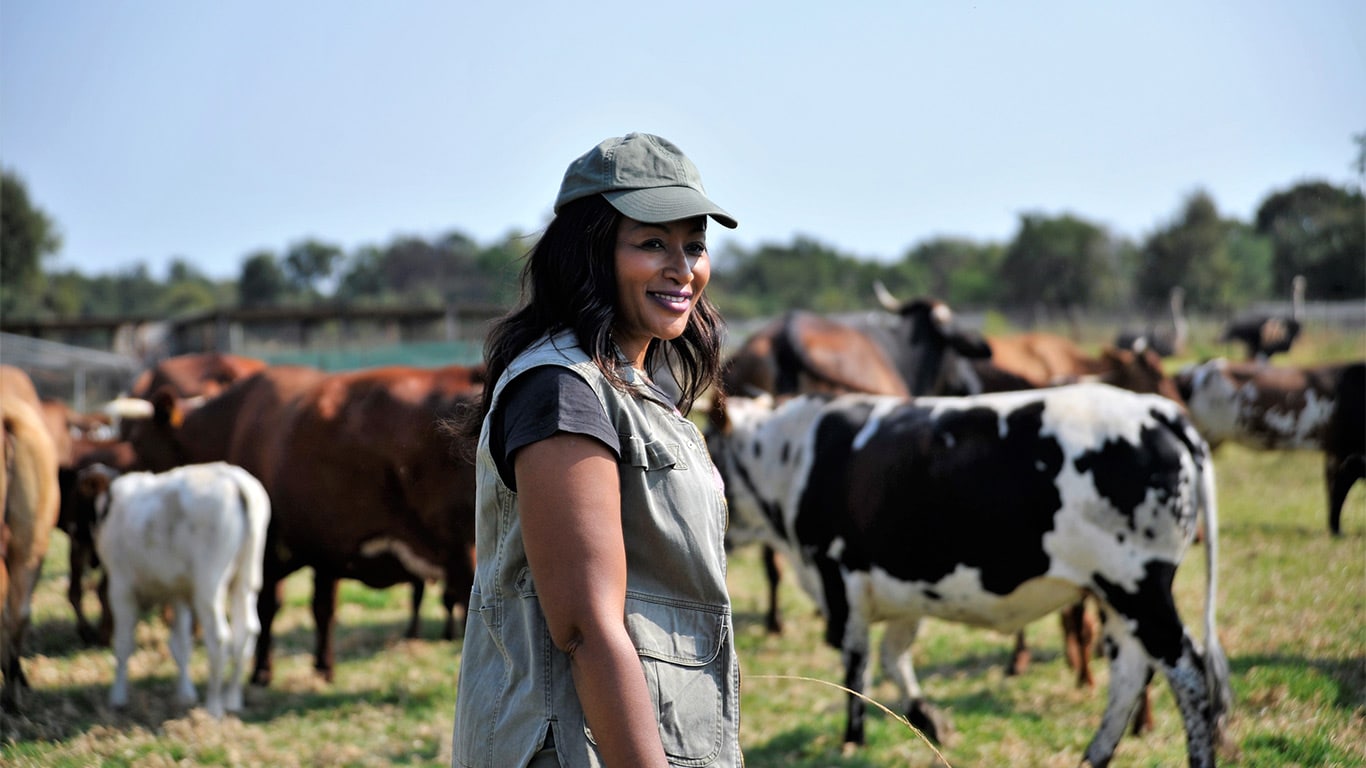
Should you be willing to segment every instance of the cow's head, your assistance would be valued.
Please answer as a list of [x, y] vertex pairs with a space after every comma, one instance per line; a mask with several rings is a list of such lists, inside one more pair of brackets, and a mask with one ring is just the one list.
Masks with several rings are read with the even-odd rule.
[[989, 359], [992, 351], [985, 338], [977, 332], [957, 327], [951, 309], [944, 302], [931, 298], [918, 298], [903, 302], [896, 299], [880, 281], [873, 284], [881, 306], [899, 317], [893, 332], [896, 337], [897, 349], [893, 350], [895, 361], [912, 395], [965, 394], [973, 390], [971, 382], [960, 380], [959, 358]]
[[1185, 400], [1175, 381], [1164, 372], [1160, 355], [1150, 347], [1139, 351], [1110, 347], [1101, 351], [1101, 358], [1108, 373], [1102, 378], [1106, 383], [1138, 393], [1157, 394], [1184, 405]]
[[108, 511], [110, 489], [113, 482], [120, 474], [118, 470], [101, 463], [94, 463], [78, 471], [75, 477], [74, 490], [79, 506], [83, 511], [81, 523], [92, 530], [102, 522]]
[[149, 397], [150, 406], [143, 417], [124, 421], [126, 440], [133, 448], [141, 465], [152, 471], [162, 471], [186, 463], [186, 451], [180, 440], [179, 430], [184, 420], [188, 408], [195, 403], [178, 398], [170, 388], [163, 387]]

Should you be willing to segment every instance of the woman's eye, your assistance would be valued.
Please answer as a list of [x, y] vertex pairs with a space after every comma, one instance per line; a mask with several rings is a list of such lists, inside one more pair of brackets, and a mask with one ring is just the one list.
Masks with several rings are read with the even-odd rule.
[[690, 254], [700, 256], [706, 253], [707, 247], [705, 242], [695, 242], [697, 243], [692, 243], [687, 246], [687, 252]]

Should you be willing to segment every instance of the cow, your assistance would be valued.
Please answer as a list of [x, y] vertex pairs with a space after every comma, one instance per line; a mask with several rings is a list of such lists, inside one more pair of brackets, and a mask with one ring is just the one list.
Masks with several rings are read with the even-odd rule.
[[972, 373], [976, 380], [969, 394], [1027, 389], [1091, 381], [1105, 383], [1136, 392], [1160, 394], [1177, 402], [1183, 402], [1179, 391], [1162, 366], [1161, 355], [1154, 349], [1134, 350], [1111, 346], [1103, 347], [1097, 356], [1089, 355], [1071, 341], [1055, 334], [1032, 332], [1007, 336], [987, 336], [987, 342], [992, 351], [990, 359], [972, 360]]
[[267, 365], [263, 360], [239, 355], [212, 351], [200, 353], [191, 353], [165, 358], [140, 373], [134, 381], [129, 393], [133, 397], [147, 399], [168, 386], [180, 397], [213, 397], [236, 381], [264, 369]]
[[[992, 359], [970, 361], [978, 382], [975, 392], [1015, 391], [1083, 382], [1100, 382], [1135, 392], [1157, 394], [1180, 404], [1184, 401], [1175, 381], [1165, 373], [1159, 353], [1152, 349], [1134, 350], [1111, 347], [1102, 348], [1098, 356], [1087, 355], [1076, 344], [1060, 335], [1036, 332], [1001, 337], [987, 336], [992, 352]], [[1065, 653], [1070, 666], [1076, 671], [1078, 686], [1093, 687], [1094, 681], [1089, 664], [1090, 650], [1096, 634], [1095, 624], [1085, 611], [1083, 599], [1061, 613]], [[1030, 655], [1022, 630], [1017, 636], [1008, 674], [1021, 674], [1028, 666]], [[1137, 734], [1151, 728], [1153, 720], [1146, 690], [1132, 729]]]
[[169, 644], [179, 672], [176, 694], [180, 704], [193, 705], [198, 697], [189, 673], [193, 621], [201, 626], [209, 663], [205, 707], [212, 718], [243, 709], [242, 678], [260, 628], [255, 604], [262, 585], [262, 566], [271, 506], [262, 483], [244, 469], [222, 462], [181, 466], [159, 474], [136, 472], [119, 474], [98, 463], [81, 471], [81, 482], [91, 485], [98, 512], [94, 543], [107, 571], [109, 604], [114, 626], [115, 678], [109, 696], [110, 707], [121, 708], [128, 704], [128, 660], [136, 646], [134, 630], [141, 611], [150, 605], [173, 605], [175, 613]]
[[[1161, 394], [1179, 402], [1181, 397], [1154, 350], [1139, 352], [1108, 348], [1093, 358], [1062, 336], [1040, 333], [985, 338], [992, 357], [980, 358], [977, 337], [954, 326], [947, 306], [929, 299], [900, 303], [878, 282], [874, 288], [887, 311], [899, 312], [906, 326], [898, 331], [899, 337], [922, 340], [914, 369], [898, 369], [888, 348], [857, 328], [809, 312], [792, 311], [760, 328], [729, 358], [723, 372], [722, 391], [727, 394], [772, 393], [776, 395], [817, 392], [904, 395], [938, 381], [930, 394], [959, 394], [1026, 389], [1092, 380], [1135, 391]], [[1094, 685], [1088, 659], [1095, 628], [1079, 603], [1061, 613], [1065, 649], [1070, 666], [1077, 671], [1078, 685]], [[777, 600], [778, 562], [768, 549], [763, 555], [770, 596], [765, 625], [771, 633], [781, 632], [782, 622]], [[1007, 674], [1021, 674], [1028, 665], [1029, 653], [1023, 631], [1017, 637]], [[1137, 732], [1152, 725], [1146, 702], [1134, 724]], [[921, 366], [939, 371], [932, 377], [920, 375]]]
[[87, 572], [100, 567], [94, 546], [93, 529], [96, 517], [94, 496], [81, 488], [78, 480], [80, 472], [87, 467], [100, 464], [120, 472], [132, 471], [138, 468], [136, 455], [130, 443], [120, 439], [97, 439], [73, 437], [68, 459], [58, 465], [58, 483], [60, 494], [60, 510], [57, 525], [69, 538], [68, 561], [69, 575], [67, 596], [75, 614], [77, 635], [87, 645], [108, 645], [112, 635], [112, 618], [108, 608], [106, 584], [102, 575], [97, 592], [102, 613], [97, 627], [85, 615], [83, 602]]
[[[1167, 676], [1184, 720], [1191, 766], [1212, 766], [1229, 705], [1228, 667], [1215, 630], [1217, 525], [1213, 466], [1205, 443], [1176, 402], [1095, 383], [1045, 389], [954, 398], [803, 395], [775, 408], [769, 398], [732, 397], [708, 429], [708, 445], [724, 480], [734, 527], [771, 542], [798, 566], [799, 580], [826, 616], [826, 641], [842, 651], [849, 700], [845, 742], [862, 744], [870, 624], [884, 620], [883, 667], [903, 692], [908, 720], [934, 739], [943, 732], [938, 713], [926, 702], [911, 665], [910, 645], [924, 616], [1010, 632], [1077, 599], [1086, 590], [1096, 595], [1103, 609], [1106, 651], [1111, 664], [1110, 692], [1101, 725], [1084, 756], [1093, 766], [1107, 765], [1154, 669]], [[1199, 651], [1175, 610], [1172, 579], [1204, 513], [1207, 572], [1204, 649]]]
[[1330, 363], [1312, 366], [1276, 366], [1217, 358], [1182, 369], [1175, 378], [1197, 427], [1212, 446], [1232, 441], [1257, 450], [1316, 450], [1324, 452], [1324, 469], [1328, 506], [1328, 529], [1333, 536], [1341, 535], [1341, 515], [1348, 493], [1357, 480], [1366, 478], [1366, 362]]
[[0, 439], [0, 495], [3, 499], [3, 516], [0, 520], [0, 612], [0, 672], [4, 678], [0, 691], [0, 708], [16, 713], [22, 707], [22, 689], [29, 687], [21, 663], [24, 642], [30, 622], [32, 597], [59, 513], [56, 448], [39, 412], [36, 395], [30, 398], [31, 381], [26, 391], [20, 384], [28, 379], [8, 373], [0, 390], [0, 421], [4, 424]]
[[451, 412], [476, 398], [483, 384], [483, 367], [456, 366], [432, 369], [395, 366], [332, 374], [295, 366], [272, 366], [244, 379], [186, 414], [167, 392], [153, 397], [153, 416], [137, 425], [130, 438], [142, 463], [154, 471], [182, 464], [221, 460], [240, 465], [262, 480], [270, 496], [273, 510], [264, 571], [264, 587], [257, 604], [263, 631], [258, 639], [253, 682], [263, 686], [271, 681], [272, 622], [280, 604], [279, 589], [284, 578], [304, 566], [314, 570], [315, 668], [326, 681], [334, 679], [332, 636], [339, 579], [351, 577], [377, 589], [418, 580], [444, 580], [443, 602], [447, 615], [443, 636], [452, 638], [458, 633], [453, 611], [466, 605], [474, 570], [474, 468], [467, 456], [454, 450], [438, 426]]
[[[858, 392], [892, 394], [952, 394], [964, 392], [968, 385], [959, 379], [963, 359], [986, 356], [991, 352], [980, 335], [956, 325], [950, 307], [928, 296], [904, 302], [894, 299], [880, 281], [873, 286], [891, 321], [881, 316], [861, 316], [845, 322], [803, 310], [791, 310], [754, 331], [727, 360], [723, 368], [720, 389], [723, 395], [767, 392], [782, 396], [805, 392]], [[773, 553], [765, 549], [764, 558], [769, 587], [769, 607], [766, 623], [770, 632], [781, 632], [782, 621], [776, 597], [779, 572], [778, 563]]]

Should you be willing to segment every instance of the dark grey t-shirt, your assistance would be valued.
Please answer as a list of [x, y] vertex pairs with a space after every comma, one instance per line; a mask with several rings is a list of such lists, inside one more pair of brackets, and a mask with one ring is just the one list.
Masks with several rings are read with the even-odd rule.
[[516, 480], [513, 468], [513, 460], [516, 450], [560, 432], [567, 432], [594, 437], [606, 445], [616, 457], [620, 456], [619, 438], [594, 391], [583, 379], [568, 369], [557, 365], [549, 365], [528, 370], [507, 386], [491, 416], [490, 431], [490, 451], [500, 476], [509, 489], [516, 491]]

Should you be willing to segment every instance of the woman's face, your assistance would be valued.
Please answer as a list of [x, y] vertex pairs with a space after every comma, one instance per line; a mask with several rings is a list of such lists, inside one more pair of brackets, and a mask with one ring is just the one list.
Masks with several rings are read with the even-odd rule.
[[654, 224], [623, 218], [618, 228], [615, 252], [618, 299], [618, 309], [614, 337], [622, 352], [638, 367], [643, 366], [646, 350], [653, 339], [673, 340], [684, 332], [690, 315], [709, 279], [710, 262], [706, 244], [706, 216]]

